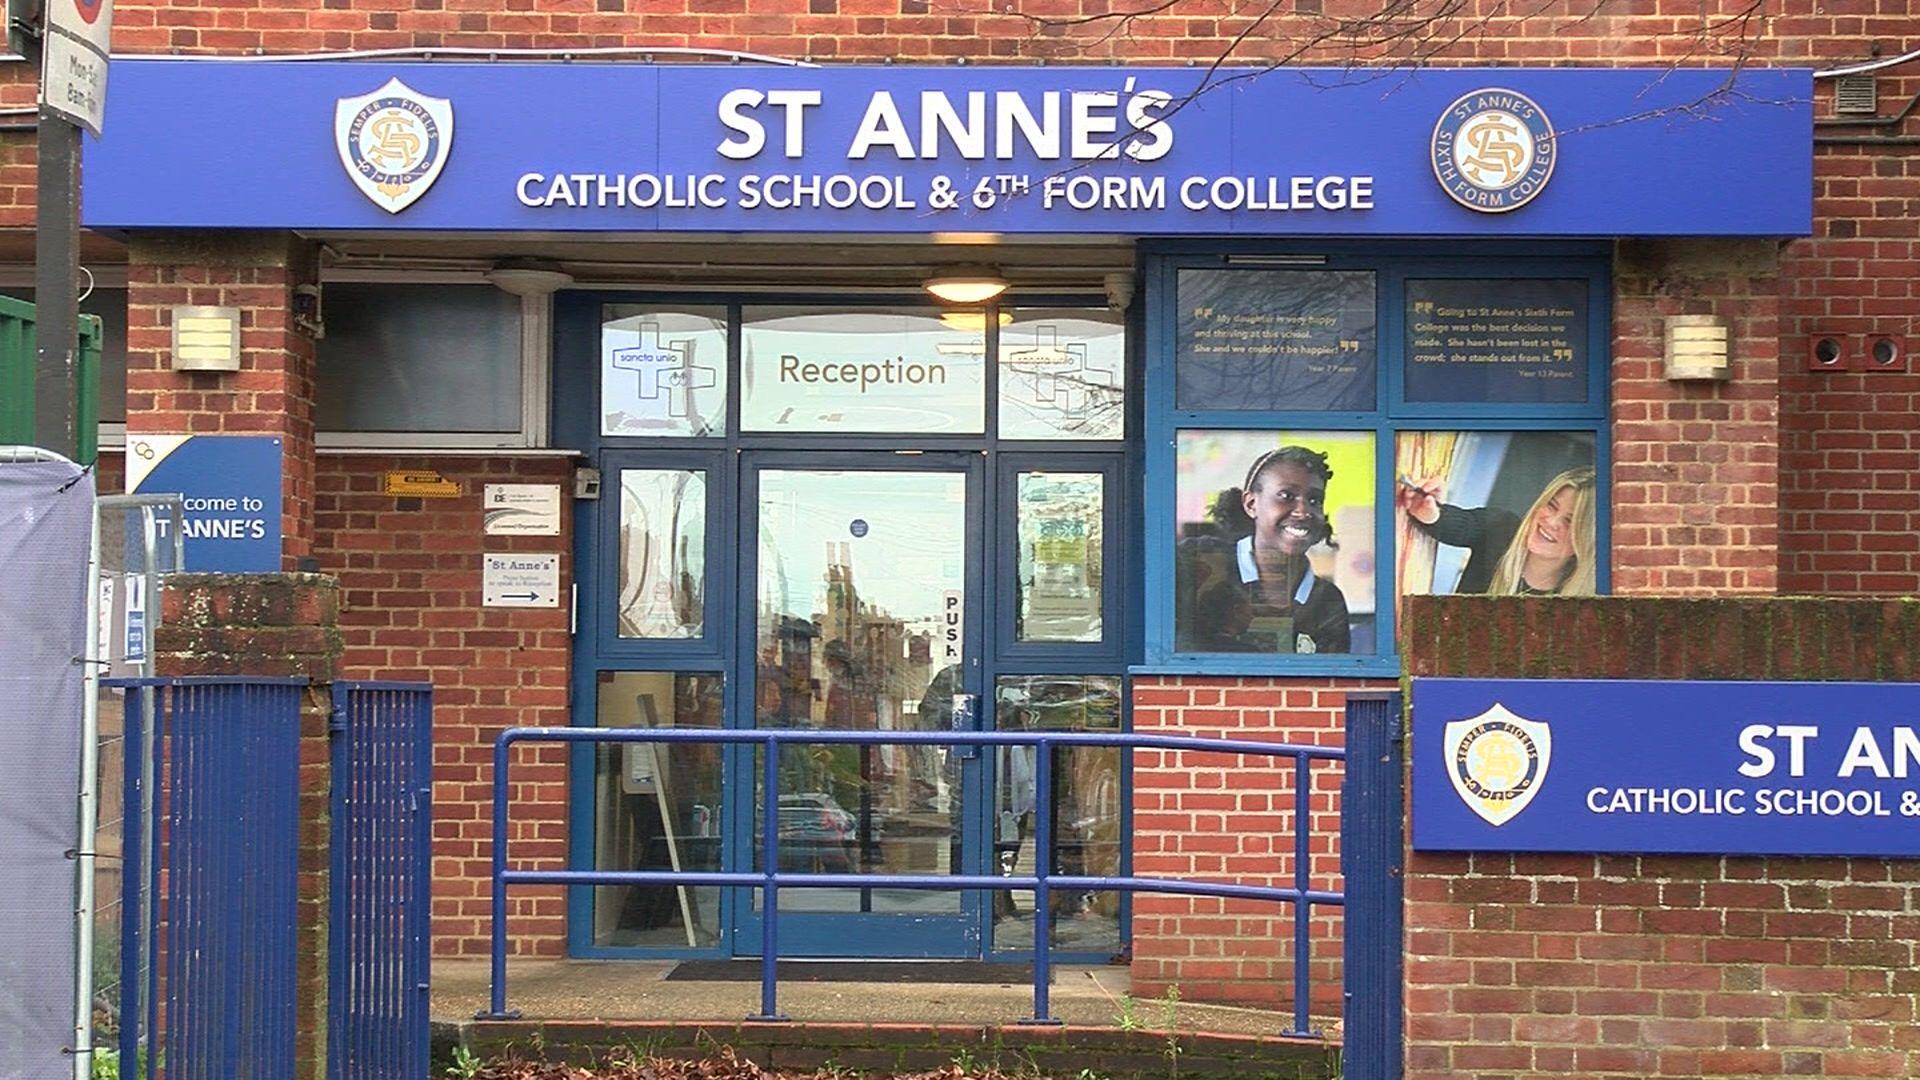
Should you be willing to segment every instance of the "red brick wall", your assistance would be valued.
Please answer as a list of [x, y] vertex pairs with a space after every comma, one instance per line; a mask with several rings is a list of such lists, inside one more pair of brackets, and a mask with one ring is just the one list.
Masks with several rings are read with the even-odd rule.
[[[312, 269], [300, 264], [311, 257], [282, 235], [218, 233], [178, 242], [167, 238], [136, 242], [129, 264], [127, 409], [129, 433], [275, 435], [283, 440], [282, 568], [292, 570], [313, 548], [314, 341], [293, 326], [290, 316], [293, 286], [311, 280]], [[234, 372], [172, 372], [171, 308], [181, 305], [231, 306], [241, 309], [241, 369]]]
[[[1134, 754], [1134, 872], [1140, 875], [1292, 886], [1297, 797], [1292, 759], [1256, 759], [1184, 752], [1140, 750]], [[1133, 904], [1133, 991], [1138, 998], [1156, 997], [1176, 983], [1184, 999], [1273, 1005], [1292, 1001], [1293, 916], [1290, 905], [1140, 893]], [[1343, 746], [1344, 697], [1349, 690], [1391, 688], [1391, 681], [1325, 678], [1158, 676], [1135, 678], [1133, 724], [1137, 733], [1177, 734], [1326, 746]], [[1341, 889], [1338, 841], [1340, 767], [1337, 763], [1314, 763], [1308, 804], [1311, 887]], [[1338, 908], [1316, 908], [1310, 919], [1313, 1001], [1322, 1015], [1339, 1012], [1341, 915]]]
[[[1889, 335], [1910, 347], [1920, 343], [1920, 246], [1914, 221], [1920, 212], [1920, 146], [1817, 145], [1815, 152], [1815, 236], [1789, 244], [1782, 255], [1782, 591], [1827, 594], [1908, 594], [1920, 592], [1920, 391], [1920, 366], [1909, 356], [1895, 371], [1865, 370], [1865, 345], [1869, 335]], [[1838, 334], [1851, 350], [1844, 371], [1807, 371], [1808, 339], [1824, 334]], [[1891, 113], [1920, 90], [1920, 65], [1907, 65], [1879, 85], [1883, 113]], [[1871, 129], [1822, 127], [1815, 138], [1869, 134]], [[1911, 119], [1896, 132], [1910, 138], [1920, 134], [1920, 122]]]
[[[1773, 593], [1778, 559], [1778, 283], [1773, 241], [1756, 241], [1622, 241], [1616, 254], [1613, 379], [1613, 589], [1619, 593]], [[1663, 377], [1664, 318], [1680, 314], [1716, 314], [1732, 322], [1733, 377], [1725, 382], [1670, 382]]]
[[[1405, 881], [1407, 1074], [1416, 1080], [1534, 1073], [1590, 1077], [1809, 1076], [1911, 1076], [1920, 1074], [1920, 918], [1920, 865], [1874, 859], [1555, 855], [1409, 854]], [[1913, 679], [1920, 604], [1913, 601], [1600, 599], [1590, 600], [1460, 597], [1411, 599], [1404, 608], [1404, 652], [1413, 675], [1820, 679]], [[1416, 694], [1411, 723], [1423, 723]]]
[[1491, 0], [1469, 0], [1433, 23], [1421, 22], [1439, 9], [1415, 6], [1391, 27], [1342, 35], [1335, 22], [1379, 15], [1379, 5], [1339, 0], [1276, 7], [1256, 0], [1187, 0], [1149, 18], [1117, 14], [1131, 9], [1099, 0], [674, 0], [643, 4], [500, 0], [474, 5], [417, 4], [405, 7], [369, 0], [318, 7], [275, 0], [228, 0], [201, 8], [149, 3], [115, 7], [115, 50], [144, 53], [226, 53], [455, 46], [482, 48], [617, 46], [705, 47], [834, 60], [1130, 59], [1165, 63], [1214, 59], [1228, 51], [1249, 61], [1295, 56], [1324, 64], [1392, 58], [1425, 62], [1723, 63], [1741, 54], [1801, 64], [1812, 58], [1856, 59], [1873, 38], [1899, 42], [1912, 31], [1901, 10], [1850, 2], [1768, 22], [1670, 0], [1624, 8], [1576, 0], [1517, 8]]
[[[570, 484], [572, 461], [558, 457], [485, 458], [321, 455], [314, 532], [321, 569], [340, 580], [346, 677], [427, 680], [434, 684], [434, 947], [437, 955], [484, 955], [489, 931], [493, 740], [507, 726], [568, 724], [569, 612], [564, 605], [555, 609], [496, 609], [481, 606], [481, 554], [490, 551], [560, 552], [563, 581], [571, 580], [571, 525], [558, 537], [484, 537], [482, 486], [497, 482]], [[518, 868], [565, 866], [567, 753], [560, 746], [518, 750], [513, 770], [510, 852]], [[558, 955], [564, 947], [564, 897], [559, 889], [518, 888], [509, 895], [514, 952]], [[399, 498], [381, 493], [382, 472], [388, 469], [433, 469], [462, 485], [460, 497], [447, 499]]]
[[125, 482], [125, 455], [123, 450], [116, 448], [102, 448], [95, 467], [96, 492], [103, 495], [123, 493]]

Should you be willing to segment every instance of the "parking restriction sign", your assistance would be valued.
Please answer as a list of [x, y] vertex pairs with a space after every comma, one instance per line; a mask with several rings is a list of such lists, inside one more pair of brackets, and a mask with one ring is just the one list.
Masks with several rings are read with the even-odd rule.
[[48, 0], [42, 61], [41, 104], [49, 110], [99, 136], [103, 125], [112, 16], [111, 0]]

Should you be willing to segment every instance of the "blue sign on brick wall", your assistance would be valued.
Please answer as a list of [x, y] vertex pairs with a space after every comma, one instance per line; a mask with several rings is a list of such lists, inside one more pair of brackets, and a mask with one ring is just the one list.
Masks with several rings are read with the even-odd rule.
[[[1418, 235], [1435, 236], [1802, 235], [1811, 225], [1812, 77], [1807, 69], [1527, 68], [1416, 70], [865, 66], [779, 67], [619, 64], [282, 62], [204, 63], [118, 58], [114, 136], [87, 144], [85, 221], [90, 226], [555, 231], [983, 232], [1154, 235]], [[272, 102], [241, 124], [221, 102]]]
[[[128, 492], [141, 494], [178, 493], [183, 497], [183, 530], [185, 534], [185, 569], [194, 572], [273, 572], [281, 570], [282, 441], [273, 436], [132, 434], [127, 441]], [[163, 542], [169, 518], [160, 516]]]
[[1920, 856], [1920, 684], [1422, 679], [1413, 685], [1413, 845], [1416, 850], [1465, 851], [1841, 855], [1903, 857]]

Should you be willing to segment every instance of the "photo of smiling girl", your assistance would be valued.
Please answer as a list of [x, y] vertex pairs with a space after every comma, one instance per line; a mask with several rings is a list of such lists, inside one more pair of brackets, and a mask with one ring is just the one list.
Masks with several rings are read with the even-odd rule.
[[1250, 463], [1242, 485], [1218, 493], [1209, 512], [1211, 529], [1181, 541], [1177, 589], [1182, 601], [1176, 619], [1185, 650], [1226, 652], [1345, 653], [1352, 649], [1348, 607], [1342, 590], [1332, 581], [1315, 574], [1307, 550], [1332, 540], [1325, 494], [1334, 474], [1326, 454], [1300, 445], [1286, 445], [1263, 452]]
[[1599, 497], [1591, 438], [1570, 432], [1424, 432], [1402, 434], [1398, 449], [1396, 494], [1399, 593], [1586, 596], [1598, 592], [1599, 565], [1598, 538]]
[[1441, 544], [1469, 549], [1472, 553], [1457, 587], [1457, 592], [1499, 595], [1593, 595], [1596, 590], [1596, 562], [1594, 552], [1594, 469], [1582, 467], [1564, 472], [1551, 479], [1523, 516], [1493, 507], [1465, 509], [1441, 502], [1445, 486], [1433, 478], [1417, 481], [1402, 480], [1402, 494], [1409, 517]]

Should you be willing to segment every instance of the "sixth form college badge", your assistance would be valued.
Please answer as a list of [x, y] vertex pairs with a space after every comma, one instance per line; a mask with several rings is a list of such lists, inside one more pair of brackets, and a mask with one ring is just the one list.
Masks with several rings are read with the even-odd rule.
[[343, 166], [361, 192], [387, 212], [396, 214], [423, 196], [442, 171], [450, 151], [453, 132], [453, 112], [450, 100], [423, 96], [394, 77], [378, 90], [358, 97], [337, 99], [334, 136]]
[[1490, 88], [1464, 94], [1445, 110], [1435, 125], [1430, 150], [1435, 176], [1451, 198], [1467, 208], [1488, 214], [1514, 210], [1535, 198], [1550, 179], [1557, 156], [1557, 142], [1552, 126], [1544, 111], [1528, 97], [1510, 90]]
[[1477, 717], [1447, 723], [1442, 742], [1447, 772], [1457, 793], [1470, 809], [1496, 827], [1515, 817], [1532, 801], [1545, 777], [1550, 762], [1551, 736], [1548, 724], [1524, 719], [1497, 703]]

